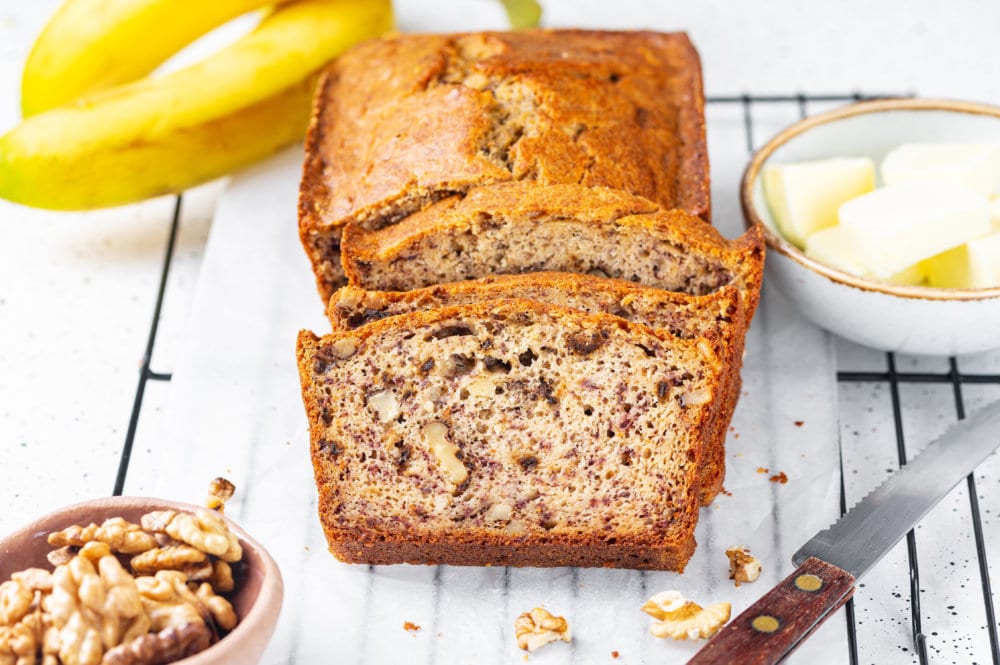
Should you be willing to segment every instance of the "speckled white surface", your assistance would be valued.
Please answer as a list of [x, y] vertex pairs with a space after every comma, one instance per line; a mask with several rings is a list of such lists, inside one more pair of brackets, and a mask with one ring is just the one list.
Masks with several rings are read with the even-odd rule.
[[[614, 649], [638, 663], [692, 655], [693, 645], [659, 642], [646, 635], [648, 619], [636, 610], [649, 594], [675, 587], [703, 603], [730, 600], [738, 613], [765, 587], [789, 573], [786, 563], [801, 542], [837, 517], [839, 488], [833, 347], [826, 335], [794, 315], [778, 294], [768, 294], [748, 341], [743, 397], [733, 425], [726, 495], [704, 512], [697, 534], [700, 545], [685, 574], [595, 570], [535, 570], [397, 566], [375, 569], [339, 564], [326, 552], [315, 511], [315, 493], [308, 458], [308, 442], [294, 359], [294, 339], [299, 328], [328, 329], [293, 222], [300, 153], [292, 150], [234, 180], [219, 204], [193, 306], [190, 344], [175, 366], [168, 426], [152, 439], [148, 452], [133, 454], [126, 491], [137, 494], [199, 496], [207, 477], [223, 472], [242, 490], [230, 513], [269, 547], [285, 574], [286, 608], [269, 652], [270, 662], [313, 662], [326, 653], [338, 653], [345, 662], [393, 663], [408, 654], [416, 662], [508, 662], [518, 656], [510, 631], [516, 615], [540, 603], [569, 616], [578, 638], [566, 649], [549, 649], [531, 658], [543, 662], [604, 663]], [[759, 585], [734, 588], [727, 578], [726, 546], [744, 542], [768, 565]], [[801, 657], [814, 659], [839, 646], [846, 634], [843, 620], [830, 622], [802, 651]], [[401, 629], [405, 620], [427, 628], [415, 637]], [[781, 470], [790, 478], [785, 486], [768, 481]], [[197, 460], [198, 473], [176, 460]], [[239, 264], [255, 266], [252, 272], [233, 270]]]
[[[611, 649], [621, 652], [621, 662], [678, 661], [692, 649], [646, 638], [644, 617], [634, 609], [642, 594], [668, 585], [732, 602], [737, 612], [787, 570], [788, 557], [802, 539], [836, 513], [836, 441], [841, 438], [848, 503], [859, 498], [896, 465], [889, 390], [881, 384], [833, 383], [833, 369], [880, 369], [885, 356], [830, 339], [799, 319], [776, 294], [768, 292], [750, 338], [745, 379], [748, 387], [730, 441], [729, 489], [698, 527], [702, 545], [685, 576], [602, 571], [525, 571], [389, 568], [371, 573], [337, 564], [326, 554], [315, 521], [312, 481], [304, 451], [305, 422], [296, 399], [290, 333], [300, 326], [322, 326], [303, 259], [288, 236], [294, 216], [287, 190], [294, 154], [239, 177], [221, 202], [207, 257], [205, 242], [220, 187], [217, 183], [185, 197], [181, 230], [152, 369], [178, 372], [173, 384], [149, 383], [126, 489], [198, 501], [208, 479], [219, 472], [231, 475], [241, 487], [233, 513], [274, 550], [288, 577], [288, 605], [265, 663], [310, 662], [340, 654], [345, 662], [385, 662], [389, 653], [405, 653], [412, 662], [521, 662], [510, 641], [512, 616], [539, 600], [574, 619], [576, 646], [557, 645], [530, 657], [532, 662], [612, 662]], [[0, 364], [1, 530], [8, 531], [53, 506], [111, 492], [152, 311], [173, 201], [165, 199], [87, 215], [46, 213], [0, 202]], [[566, 0], [546, 3], [549, 25], [688, 29], [701, 52], [708, 94], [755, 92], [912, 92], [1000, 103], [1000, 4], [990, 1], [808, 3], [780, 0], [765, 3]], [[961, 485], [917, 530], [924, 622], [933, 662], [989, 662], [981, 595], [969, 527], [967, 490]], [[908, 571], [904, 544], [879, 565], [857, 595], [859, 663], [915, 663], [909, 624]], [[730, 236], [739, 226], [734, 187], [747, 157], [741, 111], [737, 105], [708, 111], [716, 220]], [[0, 132], [17, 122], [17, 80], [32, 38], [57, 2], [0, 3]], [[267, 210], [276, 205], [275, 236], [256, 265], [268, 265], [267, 288], [241, 300], [225, 297], [225, 286], [251, 259], [226, 260], [243, 240], [234, 214]], [[403, 29], [442, 30], [499, 27], [503, 18], [492, 0], [455, 0], [446, 7], [429, 0], [402, 0], [397, 4]], [[907, 441], [915, 450], [955, 417], [951, 387], [919, 384], [902, 388]], [[1000, 548], [1000, 460], [995, 455], [976, 472], [986, 546], [995, 562]], [[718, 548], [742, 539], [765, 559], [766, 577], [754, 587], [729, 588]], [[838, 615], [793, 662], [847, 663], [844, 622]], [[799, 116], [794, 104], [755, 107], [756, 143]], [[959, 359], [962, 371], [999, 372], [1000, 353]], [[899, 358], [900, 370], [945, 371], [941, 359]], [[997, 386], [966, 387], [969, 405], [1000, 397]], [[791, 482], [776, 487], [755, 472], [758, 465], [787, 471]], [[401, 630], [403, 619], [426, 627], [414, 635]], [[793, 499], [805, 491], [816, 500], [808, 504]], [[240, 344], [217, 346], [241, 334]]]

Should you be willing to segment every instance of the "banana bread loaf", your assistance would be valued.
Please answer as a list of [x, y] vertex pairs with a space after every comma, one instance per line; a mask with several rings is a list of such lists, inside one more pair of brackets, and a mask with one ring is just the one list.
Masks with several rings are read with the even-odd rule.
[[516, 275], [498, 275], [471, 281], [449, 283], [406, 292], [367, 291], [349, 285], [338, 290], [330, 300], [328, 314], [334, 330], [348, 330], [389, 317], [428, 309], [508, 298], [521, 298], [567, 307], [586, 312], [611, 314], [686, 339], [705, 337], [712, 341], [723, 368], [719, 383], [719, 397], [713, 401], [714, 413], [709, 424], [699, 478], [699, 500], [707, 506], [720, 490], [724, 477], [724, 447], [727, 431], [739, 391], [744, 331], [740, 299], [736, 287], [726, 286], [704, 296], [692, 296], [609, 278], [561, 272], [542, 272]]
[[641, 195], [666, 208], [681, 208], [708, 220], [710, 198], [699, 56], [684, 33], [536, 30], [452, 35], [398, 35], [360, 45], [334, 61], [320, 82], [307, 138], [299, 205], [300, 236], [313, 265], [324, 302], [344, 280], [339, 259], [340, 230], [349, 222], [374, 230], [391, 224], [437, 200], [479, 186], [508, 181], [604, 186]]
[[310, 424], [311, 452], [319, 495], [319, 514], [332, 552], [343, 561], [375, 564], [408, 562], [471, 565], [598, 566], [682, 570], [693, 551], [702, 425], [717, 387], [720, 366], [707, 339], [684, 340], [610, 315], [589, 313], [528, 300], [508, 300], [444, 307], [392, 317], [320, 338], [306, 331], [299, 334], [298, 355], [304, 401]]

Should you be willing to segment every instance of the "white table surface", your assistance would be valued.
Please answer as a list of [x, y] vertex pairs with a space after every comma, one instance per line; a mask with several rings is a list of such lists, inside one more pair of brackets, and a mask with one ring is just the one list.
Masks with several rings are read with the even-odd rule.
[[[87, 213], [49, 213], [0, 202], [0, 445], [5, 454], [0, 479], [6, 510], [0, 511], [0, 532], [7, 532], [50, 508], [112, 491], [148, 333], [174, 200], [168, 197], [137, 205]], [[546, 2], [548, 26], [686, 28], [701, 52], [708, 94], [864, 91], [953, 97], [1000, 103], [1000, 3], [992, 2], [806, 2], [779, 0], [756, 4], [700, 0], [684, 2]], [[180, 231], [151, 368], [170, 373], [179, 362], [190, 362], [192, 312], [209, 231], [224, 182], [216, 182], [185, 194]], [[846, 484], [856, 499], [895, 466], [888, 398], [883, 385], [842, 384], [835, 387]], [[858, 607], [861, 662], [913, 662], [906, 580], [884, 575]], [[19, 73], [33, 38], [57, 3], [52, 0], [0, 3], [0, 132], [17, 123]], [[739, 225], [733, 187], [746, 159], [736, 108], [718, 111], [712, 126], [723, 128], [710, 137], [716, 220], [731, 236]], [[502, 15], [491, 0], [417, 1], [396, 2], [403, 30], [451, 30], [502, 27]], [[987, 648], [951, 641], [964, 633], [954, 624], [981, 621], [982, 608], [950, 607], [950, 588], [927, 581], [925, 632], [937, 625], [949, 639], [931, 640], [931, 660], [943, 662], [989, 662]], [[955, 419], [949, 386], [904, 385], [904, 421], [915, 446]], [[135, 442], [138, 457], [156, 458], [175, 427], [171, 391], [176, 382], [149, 382]], [[981, 473], [987, 544], [994, 561], [1000, 560], [1000, 467], [995, 457]], [[840, 369], [872, 369], [884, 365], [883, 355], [829, 339], [830, 356]], [[932, 516], [934, 533], [969, 532], [960, 491]], [[941, 543], [920, 541], [922, 559], [953, 558], [957, 567], [971, 566], [965, 538]], [[766, 293], [764, 315], [754, 324], [759, 334], [787, 334], [780, 295]], [[758, 110], [756, 141], [796, 118], [794, 107]], [[1000, 353], [960, 359], [964, 371], [1000, 372]], [[899, 358], [902, 370], [944, 371], [944, 359]], [[995, 386], [967, 389], [970, 406], [999, 395]], [[763, 348], [747, 359], [747, 371], [772, 361]], [[751, 454], [744, 443], [730, 439], [732, 454]], [[176, 460], [198, 475], [199, 459]], [[844, 651], [823, 656], [831, 663], [847, 662]], [[287, 662], [288, 654], [271, 651], [271, 662]], [[212, 468], [200, 473], [207, 479], [227, 470]], [[780, 401], [789, 396], [771, 393], [766, 399]], [[903, 560], [883, 565], [906, 569]], [[174, 497], [197, 501], [201, 495]]]

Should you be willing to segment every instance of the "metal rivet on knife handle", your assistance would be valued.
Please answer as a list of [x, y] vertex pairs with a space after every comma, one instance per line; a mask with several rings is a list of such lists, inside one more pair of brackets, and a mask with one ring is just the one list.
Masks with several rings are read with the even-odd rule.
[[724, 627], [689, 661], [689, 665], [774, 665], [783, 659], [828, 616], [842, 606], [853, 593], [854, 579], [848, 572], [815, 558], [809, 558], [801, 566]]
[[813, 592], [822, 588], [823, 582], [818, 576], [810, 574], [803, 574], [795, 578], [794, 584], [798, 589], [809, 592]]
[[762, 633], [774, 633], [780, 626], [780, 622], [774, 617], [767, 615], [761, 615], [754, 618], [751, 623], [751, 627], [755, 630]]

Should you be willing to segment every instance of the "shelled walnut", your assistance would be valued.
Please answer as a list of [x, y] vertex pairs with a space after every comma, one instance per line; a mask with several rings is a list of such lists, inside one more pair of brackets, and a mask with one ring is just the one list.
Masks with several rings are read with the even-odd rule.
[[128, 643], [119, 645], [109, 650], [104, 656], [102, 665], [163, 665], [195, 654], [209, 647], [212, 640], [211, 630], [202, 622], [192, 622], [166, 628], [158, 632], [145, 634]]
[[74, 525], [48, 535], [47, 542], [56, 547], [70, 546], [75, 547], [81, 547], [90, 542], [99, 542], [106, 543], [113, 551], [128, 554], [142, 552], [155, 546], [155, 541], [151, 535], [143, 531], [140, 525], [130, 523], [119, 517], [106, 519], [101, 525], [93, 524], [85, 526]]
[[225, 508], [225, 503], [235, 494], [235, 485], [230, 481], [223, 477], [216, 477], [211, 481], [206, 502], [206, 506], [210, 509], [223, 513]]
[[711, 637], [730, 619], [731, 603], [716, 603], [705, 608], [685, 598], [677, 591], [666, 591], [655, 595], [646, 602], [641, 609], [654, 619], [649, 632], [654, 636], [661, 638], [669, 637], [675, 640], [700, 639]]
[[751, 583], [757, 580], [762, 570], [762, 564], [757, 558], [750, 554], [750, 550], [740, 545], [727, 548], [726, 553], [730, 563], [729, 578], [733, 580], [738, 588], [743, 583]]
[[521, 614], [515, 621], [515, 634], [518, 646], [524, 650], [533, 651], [551, 642], [561, 640], [569, 643], [572, 639], [569, 626], [564, 617], [553, 615], [542, 607], [536, 607], [529, 611]]
[[228, 528], [224, 520], [214, 511], [207, 509], [199, 509], [194, 514], [180, 511], [168, 510], [150, 512], [143, 516], [141, 522], [143, 528], [149, 531], [165, 533], [176, 540], [186, 543], [208, 554], [214, 555], [227, 562], [234, 562], [240, 560], [242, 552], [238, 539]]
[[69, 563], [58, 566], [53, 574], [53, 590], [43, 600], [42, 609], [51, 615], [53, 625], [58, 632], [60, 661], [65, 665], [98, 665], [101, 661], [104, 651], [148, 632], [150, 625], [149, 617], [144, 612], [134, 578], [123, 568], [106, 543], [88, 542]]

